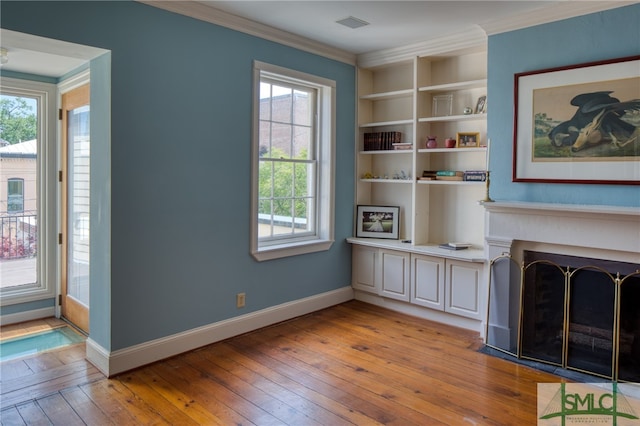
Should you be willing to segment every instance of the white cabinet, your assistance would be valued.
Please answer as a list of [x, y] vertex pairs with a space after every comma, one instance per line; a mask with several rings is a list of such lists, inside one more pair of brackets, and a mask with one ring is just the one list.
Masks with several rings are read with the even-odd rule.
[[376, 259], [378, 254], [378, 249], [370, 247], [357, 245], [352, 247], [352, 285], [354, 289], [361, 290], [374, 293], [378, 293], [379, 286], [376, 285], [376, 272], [377, 264]]
[[445, 307], [445, 259], [436, 257], [419, 255], [411, 255], [412, 261], [412, 287], [411, 302], [415, 304], [443, 311]]
[[394, 250], [364, 245], [353, 240], [353, 288], [386, 298], [410, 302], [411, 304], [477, 320], [482, 320], [481, 297], [481, 279], [485, 262], [478, 259], [460, 260], [400, 250]]
[[410, 299], [410, 253], [389, 250], [380, 249], [379, 252], [379, 275], [381, 283], [380, 295], [390, 298], [407, 301]]
[[482, 319], [483, 313], [480, 307], [481, 297], [481, 282], [482, 268], [476, 264], [447, 259], [446, 263], [447, 275], [445, 295], [445, 311], [454, 314], [480, 320]]

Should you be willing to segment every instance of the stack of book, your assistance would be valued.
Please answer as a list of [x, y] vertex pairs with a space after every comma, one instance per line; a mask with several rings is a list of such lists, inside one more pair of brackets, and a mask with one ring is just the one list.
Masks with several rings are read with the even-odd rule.
[[364, 133], [364, 151], [385, 150], [394, 150], [394, 144], [402, 143], [402, 132], [391, 131], [389, 132], [380, 132]]
[[460, 171], [442, 170], [440, 170], [436, 172], [436, 180], [462, 181], [464, 177], [464, 172]]
[[434, 171], [424, 170], [422, 176], [417, 179], [419, 180], [435, 180], [437, 171]]
[[462, 250], [470, 248], [472, 244], [464, 242], [448, 242], [450, 243], [446, 243], [439, 245], [439, 247], [444, 249], [451, 250]]
[[463, 179], [465, 181], [473, 181], [482, 182], [486, 181], [486, 171], [482, 170], [468, 170], [464, 172]]
[[409, 142], [405, 143], [393, 143], [392, 145], [394, 150], [409, 150], [413, 148], [413, 144]]

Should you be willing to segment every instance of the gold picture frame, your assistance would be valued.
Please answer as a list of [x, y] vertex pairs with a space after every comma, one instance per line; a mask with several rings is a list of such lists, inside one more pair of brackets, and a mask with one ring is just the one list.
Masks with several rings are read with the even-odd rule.
[[474, 148], [480, 146], [480, 132], [458, 132], [456, 136], [456, 148]]

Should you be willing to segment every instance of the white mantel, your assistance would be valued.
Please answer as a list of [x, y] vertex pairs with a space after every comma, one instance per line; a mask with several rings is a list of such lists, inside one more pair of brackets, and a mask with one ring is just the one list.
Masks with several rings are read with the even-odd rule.
[[510, 247], [517, 241], [536, 244], [546, 244], [564, 247], [563, 252], [573, 247], [577, 250], [591, 252], [594, 257], [601, 251], [605, 258], [622, 256], [624, 261], [640, 263], [640, 208], [604, 206], [555, 204], [520, 202], [492, 202], [484, 204], [486, 211], [485, 235], [489, 252], [487, 257], [491, 259], [505, 252], [505, 248]]
[[[489, 202], [483, 204], [486, 210], [485, 221], [486, 257], [491, 261], [503, 255], [509, 255], [517, 264], [522, 264], [523, 251], [527, 250], [640, 264], [640, 208], [633, 208], [606, 206], [576, 205], [517, 202]], [[517, 321], [519, 306], [519, 285], [512, 269], [492, 269], [490, 306], [489, 321], [486, 338], [496, 346], [506, 349], [512, 348], [517, 337]]]

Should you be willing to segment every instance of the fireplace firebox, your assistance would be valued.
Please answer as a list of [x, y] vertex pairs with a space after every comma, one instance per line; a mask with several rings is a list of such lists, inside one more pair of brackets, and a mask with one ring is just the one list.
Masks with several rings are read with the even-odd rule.
[[[640, 265], [630, 263], [534, 251], [524, 250], [520, 266], [508, 255], [499, 256], [491, 262], [491, 274], [496, 269], [505, 268], [504, 261], [512, 271], [508, 274], [500, 273], [496, 275], [520, 280], [519, 289], [518, 325], [515, 345], [501, 346], [498, 338], [487, 329], [487, 345], [523, 359], [555, 365], [560, 367], [610, 379], [636, 382], [640, 381]], [[490, 305], [487, 327], [492, 318]]]

